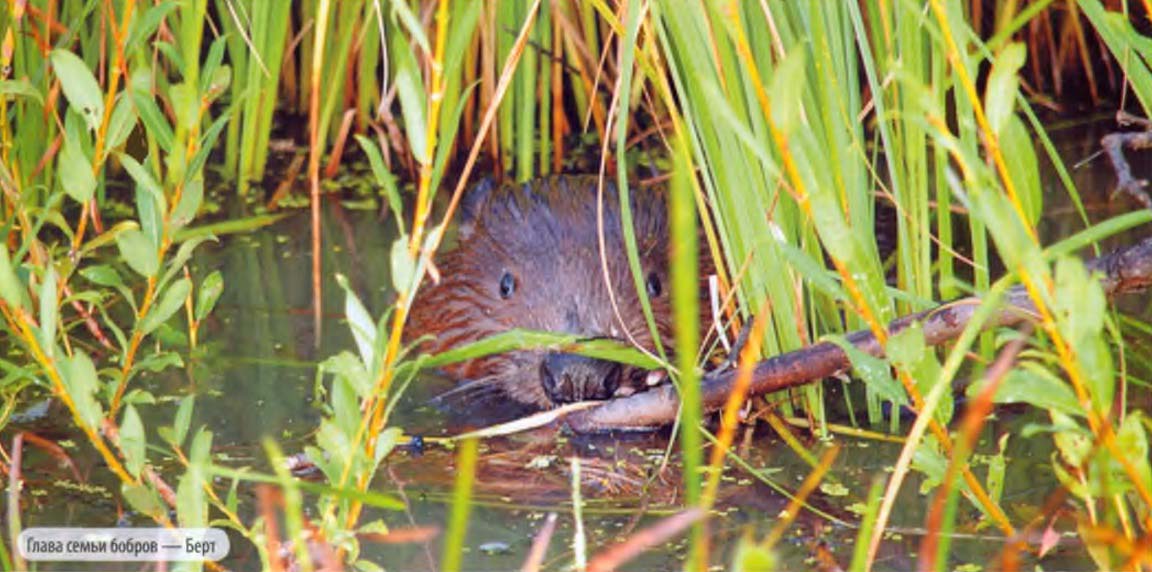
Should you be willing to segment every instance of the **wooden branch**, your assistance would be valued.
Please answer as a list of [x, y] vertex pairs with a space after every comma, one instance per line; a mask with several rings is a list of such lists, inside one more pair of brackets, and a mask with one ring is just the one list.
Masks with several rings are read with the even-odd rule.
[[[679, 407], [678, 393], [670, 383], [649, 391], [609, 401], [598, 407], [574, 412], [566, 418], [567, 425], [579, 432], [643, 428], [670, 424], [676, 419]], [[757, 396], [818, 381], [852, 367], [849, 358], [841, 348], [830, 342], [822, 342], [803, 349], [775, 356], [759, 363], [754, 370], [748, 396]], [[1152, 236], [1134, 245], [1087, 262], [1088, 271], [1098, 273], [1106, 295], [1110, 297], [1143, 290], [1152, 285]], [[916, 323], [922, 327], [927, 345], [936, 346], [957, 338], [961, 334], [980, 306], [980, 298], [970, 297], [946, 303], [929, 310], [900, 318], [889, 325], [889, 333], [896, 333]], [[1023, 322], [1035, 314], [1035, 308], [1023, 287], [1018, 286], [1008, 291], [1001, 309], [995, 313], [984, 327], [1009, 326]], [[723, 406], [736, 378], [735, 369], [706, 375], [702, 383], [702, 401], [705, 411], [715, 411]], [[859, 350], [877, 357], [883, 356], [883, 348], [869, 331], [859, 331], [847, 335], [846, 339]]]
[[1129, 164], [1124, 155], [1123, 148], [1140, 149], [1152, 147], [1152, 121], [1120, 111], [1117, 115], [1117, 122], [1121, 125], [1137, 124], [1146, 131], [1113, 133], [1103, 137], [1100, 142], [1117, 176], [1117, 190], [1130, 195], [1146, 209], [1152, 208], [1152, 200], [1145, 189], [1149, 181], [1135, 178], [1132, 173]]

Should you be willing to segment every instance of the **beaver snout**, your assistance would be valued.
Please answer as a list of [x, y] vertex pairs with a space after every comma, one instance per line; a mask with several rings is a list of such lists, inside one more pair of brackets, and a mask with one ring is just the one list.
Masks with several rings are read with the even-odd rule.
[[540, 377], [545, 394], [554, 404], [562, 404], [586, 400], [601, 400], [611, 398], [620, 386], [622, 366], [618, 363], [568, 353], [548, 353], [540, 365]]

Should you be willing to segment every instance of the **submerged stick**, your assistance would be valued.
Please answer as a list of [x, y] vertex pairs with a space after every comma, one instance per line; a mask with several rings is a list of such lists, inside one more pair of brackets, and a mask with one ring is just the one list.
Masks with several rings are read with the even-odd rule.
[[1117, 121], [1121, 126], [1135, 124], [1141, 126], [1146, 131], [1136, 132], [1121, 132], [1108, 134], [1102, 138], [1100, 142], [1109, 160], [1117, 178], [1117, 190], [1130, 195], [1146, 209], [1152, 209], [1152, 200], [1145, 189], [1148, 184], [1147, 180], [1134, 178], [1129, 164], [1123, 153], [1123, 148], [1140, 149], [1152, 147], [1152, 121], [1120, 111], [1117, 115]]
[[[670, 424], [676, 419], [680, 404], [676, 389], [669, 383], [649, 391], [609, 401], [598, 407], [573, 413], [566, 418], [568, 425], [579, 432], [642, 428]], [[750, 398], [818, 381], [850, 368], [851, 363], [846, 353], [833, 342], [822, 342], [803, 349], [775, 356], [756, 364], [748, 392]], [[1099, 273], [1104, 292], [1109, 298], [1146, 289], [1152, 284], [1152, 236], [1134, 245], [1108, 254], [1085, 263], [1089, 271]], [[922, 327], [926, 345], [937, 346], [959, 337], [978, 310], [981, 300], [975, 296], [946, 303], [931, 309], [903, 317], [890, 323], [887, 331], [894, 334], [917, 323]], [[991, 316], [985, 328], [1018, 324], [1034, 316], [1036, 309], [1024, 288], [1017, 285], [1006, 293], [1003, 307]], [[722, 407], [736, 379], [735, 369], [704, 376], [701, 389], [702, 405], [706, 411], [715, 411]], [[872, 356], [883, 357], [883, 348], [870, 331], [857, 331], [844, 338], [857, 349]]]

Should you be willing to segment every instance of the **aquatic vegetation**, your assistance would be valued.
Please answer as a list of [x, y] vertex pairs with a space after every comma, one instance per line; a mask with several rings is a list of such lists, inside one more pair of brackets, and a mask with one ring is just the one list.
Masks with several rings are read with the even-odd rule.
[[[0, 342], [4, 418], [45, 393], [61, 403], [85, 450], [99, 457], [126, 507], [161, 526], [227, 526], [247, 539], [265, 568], [351, 566], [373, 570], [367, 543], [427, 539], [390, 518], [407, 503], [383, 474], [395, 452], [417, 447], [394, 421], [405, 388], [437, 366], [511, 348], [558, 347], [662, 370], [676, 387], [675, 463], [676, 503], [614, 548], [595, 544], [595, 502], [583, 489], [600, 468], [579, 460], [536, 464], [571, 477], [564, 515], [542, 524], [525, 568], [611, 568], [691, 531], [677, 555], [689, 570], [724, 563], [742, 571], [778, 566], [784, 533], [821, 493], [857, 506], [859, 529], [850, 569], [873, 568], [902, 492], [924, 484], [921, 569], [951, 569], [956, 532], [990, 528], [998, 533], [1002, 568], [1022, 568], [1024, 550], [1041, 566], [1049, 545], [1026, 542], [1031, 532], [1072, 531], [1083, 557], [1102, 569], [1147, 567], [1152, 488], [1146, 407], [1152, 359], [1147, 316], [1117, 311], [1080, 255], [1132, 229], [1145, 232], [1152, 213], [1130, 206], [1114, 217], [1092, 207], [1092, 190], [1079, 189], [1033, 105], [1050, 103], [1023, 80], [1061, 82], [1037, 72], [1037, 60], [1058, 51], [1051, 38], [1070, 38], [1094, 102], [1107, 87], [1098, 66], [1115, 66], [1141, 106], [1152, 100], [1146, 39], [1114, 2], [1028, 3], [832, 2], [816, 10], [804, 2], [361, 0], [28, 1], [0, 6]], [[537, 332], [509, 332], [439, 356], [418, 355], [402, 335], [418, 287], [439, 272], [435, 262], [465, 188], [480, 171], [520, 181], [568, 169], [574, 163], [616, 181], [627, 258], [643, 310], [654, 329], [628, 200], [636, 185], [667, 183], [676, 250], [669, 288], [676, 302], [675, 357]], [[282, 195], [307, 186], [309, 198], [313, 338], [320, 340], [324, 310], [346, 316], [351, 346], [316, 366], [318, 422], [306, 445], [266, 440], [256, 469], [223, 454], [199, 418], [193, 366], [220, 327], [211, 317], [225, 291], [240, 278], [192, 264], [217, 234], [243, 234], [279, 219]], [[325, 308], [322, 205], [342, 195], [322, 183], [362, 158], [397, 233], [384, 261], [394, 297], [375, 318], [346, 280], [336, 289], [343, 306]], [[853, 366], [842, 378], [746, 400], [755, 363], [859, 330], [871, 332], [885, 357], [847, 350]], [[468, 569], [468, 533], [484, 498], [485, 443], [497, 430], [433, 444], [459, 448], [439, 562], [446, 569]], [[749, 527], [725, 549], [716, 545], [726, 481], [734, 472], [789, 495], [781, 518]], [[1012, 447], [1023, 441], [1047, 443], [1046, 472], [1059, 485], [1050, 503], [1023, 511], [1005, 501], [1005, 480], [1022, 466]], [[962, 296], [977, 308], [955, 342], [934, 348], [920, 328], [889, 331], [891, 320]], [[847, 486], [839, 443], [870, 443], [896, 438], [890, 473]], [[807, 473], [779, 481], [743, 448], [757, 428], [782, 440]], [[697, 251], [715, 260], [713, 328], [698, 340]], [[713, 423], [698, 381], [719, 366], [732, 368], [735, 390]], [[982, 327], [1017, 293], [1035, 310], [1025, 327]], [[1045, 233], [1045, 212], [1064, 196], [1076, 216], [1066, 237]], [[20, 435], [4, 456], [15, 484], [26, 444], [69, 455]], [[0, 546], [4, 569], [26, 568], [10, 544], [21, 526], [17, 518]], [[169, 395], [151, 380], [164, 371], [184, 372], [190, 385]], [[568, 522], [575, 526], [571, 553], [544, 558]], [[265, 275], [243, 277], [253, 295], [281, 301]], [[299, 479], [290, 447], [303, 449], [320, 482]], [[989, 421], [1021, 411], [1030, 422], [1019, 436]], [[576, 408], [553, 412], [502, 431], [562, 422]], [[876, 230], [886, 208], [895, 211], [892, 246]], [[240, 206], [207, 217], [204, 206], [235, 196]], [[263, 209], [246, 201], [274, 196]], [[1041, 179], [1049, 165], [1057, 186]]]

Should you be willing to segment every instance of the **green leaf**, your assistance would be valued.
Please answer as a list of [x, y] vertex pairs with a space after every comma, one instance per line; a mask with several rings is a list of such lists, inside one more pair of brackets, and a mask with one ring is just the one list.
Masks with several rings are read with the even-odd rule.
[[841, 336], [829, 336], [826, 340], [839, 346], [847, 355], [853, 367], [854, 372], [867, 384], [869, 388], [882, 398], [900, 405], [907, 405], [908, 399], [904, 387], [891, 376], [888, 362], [864, 352], [854, 346]]
[[116, 105], [110, 118], [106, 144], [106, 149], [116, 149], [125, 142], [136, 126], [137, 118], [136, 109], [129, 96], [122, 94], [117, 99]]
[[[1148, 437], [1145, 427], [1152, 427], [1144, 412], [1137, 410], [1129, 413], [1121, 424], [1116, 434], [1116, 441], [1117, 449], [1126, 453], [1133, 471], [1137, 474], [1137, 479], [1144, 484], [1152, 483], [1152, 463]], [[1113, 460], [1116, 476], [1114, 482], [1122, 482], [1126, 481], [1124, 470], [1117, 461]], [[1123, 487], [1128, 490], [1133, 490], [1130, 484]]]
[[276, 214], [265, 214], [239, 218], [182, 229], [176, 233], [174, 240], [181, 241], [199, 237], [246, 233], [261, 228], [269, 226], [289, 216], [291, 213], [278, 213]]
[[[352, 457], [355, 453], [352, 449], [349, 436], [337, 426], [335, 420], [325, 419], [321, 423], [316, 435], [316, 441], [324, 454], [331, 455], [332, 460], [339, 459], [344, 462]], [[342, 463], [328, 462], [321, 466], [318, 462], [316, 466], [325, 467], [330, 470]], [[335, 475], [328, 475], [331, 481], [335, 481], [334, 477], [338, 478], [338, 469]], [[312, 457], [314, 463], [317, 457]]]
[[[892, 364], [899, 370], [904, 372], [912, 378], [921, 394], [926, 395], [931, 391], [933, 384], [940, 382], [940, 365], [934, 351], [927, 346], [921, 324], [915, 323], [890, 337], [884, 351]], [[941, 399], [933, 414], [943, 424], [947, 425], [951, 420], [954, 410], [954, 402], [951, 392], [947, 392]]]
[[1107, 301], [1099, 282], [1089, 275], [1082, 261], [1075, 257], [1065, 256], [1057, 260], [1055, 275], [1055, 294], [1052, 304], [1058, 329], [1074, 352], [1094, 406], [1098, 412], [1106, 412], [1111, 405], [1116, 389], [1116, 380], [1111, 352], [1102, 334], [1107, 316]]
[[347, 379], [359, 397], [367, 398], [373, 387], [372, 380], [363, 362], [355, 354], [345, 351], [337, 354], [323, 361], [320, 366], [323, 372]]
[[164, 41], [157, 41], [152, 44], [159, 52], [165, 56], [179, 74], [181, 76], [185, 75], [186, 64], [183, 56], [174, 44], [170, 42]]
[[165, 116], [155, 102], [152, 95], [147, 89], [139, 91], [134, 86], [131, 96], [134, 104], [147, 133], [155, 139], [161, 150], [167, 153], [171, 153], [175, 137], [171, 126]]
[[164, 231], [164, 206], [157, 201], [156, 197], [140, 186], [137, 186], [135, 190], [136, 203], [141, 230], [148, 239], [155, 250], [159, 251]]
[[24, 97], [34, 99], [38, 104], [43, 105], [43, 98], [39, 91], [31, 85], [27, 78], [22, 78], [15, 80], [0, 80], [0, 96], [5, 96]]
[[[456, 105], [441, 120], [438, 141], [445, 142], [457, 141], [457, 133], [462, 123], [460, 119], [468, 103], [472, 101], [471, 93], [479, 82], [477, 81], [468, 86], [459, 96]], [[453, 145], [438, 144], [431, 176], [430, 188], [439, 190], [444, 171], [449, 158], [453, 153]], [[400, 233], [404, 233], [403, 228]]]
[[226, 91], [231, 84], [232, 78], [232, 68], [226, 65], [215, 68], [210, 75], [204, 76], [208, 81], [205, 91], [210, 101], [215, 100], [218, 96]]
[[[359, 416], [360, 398], [348, 378], [341, 376], [333, 380], [329, 400], [332, 410], [332, 420], [341, 434], [341, 443], [349, 443], [356, 434], [359, 426]], [[344, 458], [342, 455], [336, 458]]]
[[111, 287], [123, 287], [124, 283], [118, 272], [113, 268], [107, 265], [99, 265], [83, 268], [79, 272], [84, 278], [97, 285]]
[[[1070, 415], [1082, 416], [1084, 414], [1075, 395], [1066, 383], [1054, 375], [1043, 366], [1026, 361], [1021, 367], [1011, 370], [1000, 383], [993, 400], [996, 404], [1019, 403], [1026, 403], [1044, 410], [1054, 410]], [[980, 384], [973, 384], [967, 392], [969, 397], [977, 395], [981, 389]]]
[[146, 460], [145, 452], [146, 448], [146, 441], [142, 422], [134, 406], [130, 405], [125, 406], [124, 418], [120, 427], [120, 447], [124, 455], [126, 468], [131, 475], [138, 478]]
[[822, 261], [818, 261], [802, 250], [783, 240], [777, 240], [777, 246], [790, 265], [802, 276], [809, 287], [824, 294], [834, 300], [849, 300], [840, 284], [835, 273], [827, 268]]
[[344, 290], [346, 295], [345, 302], [345, 313], [347, 318], [360, 354], [366, 369], [371, 370], [374, 362], [375, 325], [370, 315], [359, 299], [348, 284], [346, 277], [339, 274], [336, 277], [338, 283]]
[[194, 219], [198, 212], [203, 200], [203, 179], [199, 178], [195, 178], [185, 184], [175, 207], [170, 218], [170, 222], [174, 230], [184, 227]]
[[1005, 433], [998, 441], [998, 448], [996, 453], [990, 456], [988, 461], [987, 490], [993, 501], [997, 503], [1001, 502], [1005, 482], [1006, 464], [1005, 451], [1010, 435]]
[[210, 460], [212, 437], [212, 432], [203, 429], [199, 429], [193, 439], [188, 454], [188, 468], [178, 484], [176, 505], [180, 525], [186, 527], [201, 527], [207, 524], [208, 513], [205, 499], [204, 488], [207, 483], [207, 472], [211, 464]]
[[196, 247], [208, 241], [215, 241], [215, 237], [211, 235], [192, 237], [181, 243], [179, 249], [176, 249], [176, 255], [168, 263], [168, 268], [161, 280], [157, 284], [157, 288], [163, 288], [176, 274], [180, 272], [192, 257], [192, 253], [196, 252]]
[[408, 242], [405, 236], [401, 236], [393, 242], [391, 250], [391, 272], [392, 284], [395, 291], [402, 294], [408, 293], [413, 286], [412, 282], [415, 275], [417, 261], [411, 254], [408, 248]]
[[119, 157], [121, 163], [137, 185], [137, 188], [145, 191], [161, 204], [165, 204], [164, 194], [162, 186], [151, 173], [149, 169], [138, 162], [132, 157], [126, 154], [120, 154]]
[[134, 49], [141, 41], [154, 33], [166, 16], [179, 5], [175, 0], [166, 0], [145, 10], [140, 17], [134, 18], [130, 24], [125, 45], [126, 52], [134, 53]]
[[182, 278], [172, 284], [164, 293], [159, 303], [155, 305], [139, 323], [138, 328], [141, 334], [146, 335], [165, 322], [179, 309], [187, 298], [192, 285], [188, 279]]
[[398, 18], [415, 43], [426, 53], [431, 53], [428, 40], [424, 32], [424, 27], [419, 18], [405, 2], [393, 0], [390, 4], [394, 13]]
[[175, 275], [181, 271], [199, 245], [209, 240], [216, 241], [215, 237], [211, 235], [201, 236], [191, 238], [181, 243], [175, 255], [169, 263], [167, 270], [162, 278], [158, 283], [158, 287], [162, 287], [170, 281]]
[[167, 513], [167, 506], [163, 503], [155, 492], [147, 486], [140, 484], [123, 483], [121, 492], [123, 497], [131, 507], [143, 515], [155, 518], [159, 518]]
[[204, 481], [202, 472], [198, 470], [189, 470], [181, 478], [178, 485], [176, 506], [180, 526], [190, 528], [199, 528], [207, 524], [207, 510], [204, 496]]
[[97, 181], [93, 173], [91, 160], [86, 154], [79, 142], [69, 135], [65, 135], [62, 144], [58, 161], [60, 183], [66, 193], [79, 203], [85, 203], [91, 199], [96, 188]]
[[238, 510], [238, 487], [240, 482], [240, 478], [234, 478], [228, 492], [225, 503], [229, 511], [236, 513]]
[[159, 269], [159, 261], [157, 249], [143, 232], [136, 228], [131, 228], [120, 233], [115, 237], [121, 256], [133, 270], [145, 277], [153, 277]]
[[93, 131], [98, 130], [102, 121], [104, 110], [103, 93], [87, 64], [76, 55], [69, 51], [61, 49], [52, 50], [50, 57], [55, 74], [60, 80], [62, 89], [69, 104], [83, 117], [89, 128]]
[[1065, 256], [1056, 261], [1055, 280], [1056, 292], [1052, 303], [1056, 314], [1057, 321], [1062, 333], [1074, 348], [1078, 348], [1100, 335], [1103, 330], [1107, 309], [1107, 302], [1099, 283], [1090, 277], [1082, 261], [1070, 256]]
[[[1105, 9], [1104, 5], [1097, 0], [1085, 0], [1077, 3], [1077, 9], [1082, 11], [1083, 15], [1090, 20], [1096, 33], [1107, 45], [1114, 57], [1114, 61], [1122, 68], [1125, 81], [1132, 85], [1134, 94], [1138, 97], [1147, 117], [1152, 106], [1152, 72], [1149, 68], [1149, 49], [1146, 43], [1147, 39], [1143, 34], [1134, 29], [1126, 14]], [[1133, 53], [1141, 54], [1141, 57], [1132, 57]]]
[[805, 49], [791, 50], [787, 56], [774, 72], [771, 82], [771, 92], [774, 102], [772, 110], [772, 118], [779, 130], [785, 134], [791, 133], [801, 122], [803, 116], [802, 109], [802, 102], [805, 86], [806, 64]]
[[513, 329], [443, 352], [420, 363], [421, 368], [436, 368], [458, 362], [493, 354], [525, 349], [547, 349], [586, 356], [634, 366], [645, 369], [654, 369], [662, 367], [662, 363], [646, 354], [615, 340], [605, 338], [588, 340], [583, 336], [517, 329]]
[[374, 465], [378, 465], [395, 447], [403, 435], [402, 429], [395, 427], [390, 427], [381, 432], [377, 440], [375, 452]]
[[401, 234], [406, 234], [402, 206], [402, 201], [396, 183], [395, 177], [385, 165], [379, 149], [376, 143], [364, 136], [357, 134], [356, 138], [367, 157], [377, 183], [381, 186], [393, 216], [397, 223]]
[[67, 391], [75, 406], [81, 422], [91, 429], [99, 429], [103, 419], [103, 412], [95, 397], [99, 384], [95, 366], [89, 357], [81, 350], [77, 349], [72, 357], [63, 361], [61, 371], [61, 379]]
[[110, 266], [106, 265], [99, 265], [85, 268], [79, 271], [80, 275], [94, 284], [101, 286], [110, 287], [116, 289], [135, 310], [136, 307], [135, 300], [131, 291], [124, 283], [118, 272]]
[[985, 98], [985, 109], [988, 122], [994, 134], [999, 135], [1007, 123], [1009, 118], [1013, 116], [1018, 84], [1018, 72], [1025, 62], [1027, 54], [1024, 44], [1020, 43], [1012, 43], [1005, 47], [1003, 51], [996, 56], [987, 83]]
[[169, 96], [177, 121], [177, 126], [189, 131], [195, 127], [200, 118], [200, 101], [193, 86], [183, 83], [169, 87]]
[[133, 367], [133, 371], [145, 371], [158, 372], [171, 367], [181, 367], [185, 364], [178, 353], [170, 351], [159, 351], [139, 359]]
[[11, 263], [9, 248], [0, 249], [0, 296], [6, 304], [14, 308], [28, 309], [30, 305], [24, 283], [19, 280]]
[[[155, 405], [157, 402], [156, 396], [147, 390], [137, 389], [131, 389], [123, 396], [123, 403], [127, 404], [142, 405]], [[158, 355], [175, 355], [174, 352], [163, 352]]]
[[224, 285], [221, 273], [217, 270], [208, 275], [202, 282], [197, 293], [194, 316], [197, 321], [201, 321], [209, 315], [216, 304], [223, 290]]
[[201, 93], [210, 97], [223, 91], [230, 85], [231, 77], [231, 69], [227, 66], [221, 67], [227, 46], [228, 38], [224, 35], [220, 35], [213, 42], [203, 63], [199, 88]]
[[947, 470], [948, 461], [939, 450], [934, 437], [926, 437], [921, 445], [914, 451], [912, 466], [924, 475], [924, 479], [921, 484], [920, 490], [921, 494], [926, 494], [942, 482]]
[[409, 43], [401, 34], [394, 34], [392, 40], [392, 52], [395, 57], [396, 77], [395, 83], [403, 117], [403, 121], [411, 152], [421, 165], [429, 165], [430, 159], [427, 148], [426, 95], [423, 82]]
[[197, 465], [203, 467], [207, 467], [211, 461], [211, 448], [214, 434], [210, 431], [202, 428], [196, 432], [189, 450], [189, 459], [191, 464]]
[[1013, 115], [1007, 118], [1000, 134], [1000, 145], [1004, 155], [1012, 158], [1007, 163], [1007, 168], [1028, 223], [1033, 226], [1038, 222], [1043, 211], [1043, 187], [1040, 177], [1040, 172], [1036, 155], [1034, 138], [1019, 117]]
[[212, 151], [214, 150], [216, 141], [222, 131], [228, 124], [232, 116], [230, 111], [226, 111], [214, 120], [201, 138], [199, 148], [189, 164], [186, 182], [193, 180], [202, 176], [202, 169]]
[[195, 400], [194, 395], [188, 395], [182, 399], [174, 418], [173, 423], [173, 431], [172, 435], [174, 444], [178, 446], [182, 445], [190, 426]]
[[59, 312], [57, 296], [57, 283], [58, 277], [54, 266], [49, 264], [44, 276], [40, 296], [40, 326], [43, 337], [44, 351], [49, 357], [53, 356], [59, 316]]

